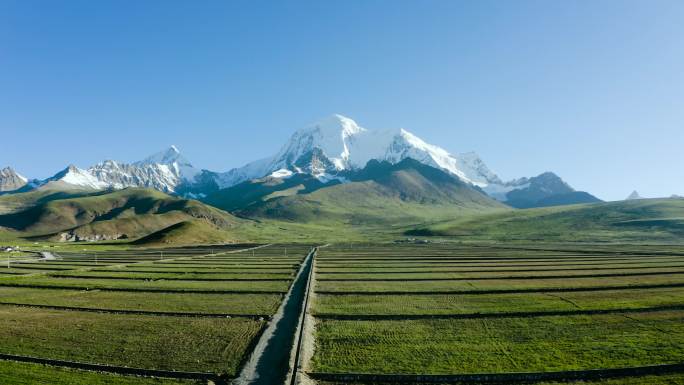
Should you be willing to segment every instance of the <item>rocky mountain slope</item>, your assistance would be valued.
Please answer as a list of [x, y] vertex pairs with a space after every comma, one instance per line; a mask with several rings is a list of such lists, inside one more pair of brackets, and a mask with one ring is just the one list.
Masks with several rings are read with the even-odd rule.
[[588, 193], [580, 191], [576, 191], [554, 173], [547, 172], [535, 177], [521, 179], [517, 188], [506, 193], [504, 202], [513, 207], [524, 208], [554, 206], [583, 203], [590, 203], [601, 202], [601, 200]]
[[[396, 226], [408, 223], [457, 217], [498, 210], [507, 210], [506, 206], [489, 197], [478, 188], [444, 171], [409, 158], [395, 164], [385, 161], [371, 160], [362, 170], [345, 174], [346, 183], [333, 182], [315, 189], [303, 184], [273, 193], [260, 195], [259, 199], [253, 199], [252, 203], [236, 211], [242, 216], [285, 220], [300, 223], [338, 223], [363, 226], [382, 225]], [[298, 193], [307, 188], [313, 190], [307, 193]], [[215, 203], [221, 208], [221, 204], [217, 199]], [[295, 190], [284, 194], [284, 190]]]
[[7, 167], [0, 170], [0, 193], [14, 191], [18, 190], [27, 184], [28, 180], [9, 167]]

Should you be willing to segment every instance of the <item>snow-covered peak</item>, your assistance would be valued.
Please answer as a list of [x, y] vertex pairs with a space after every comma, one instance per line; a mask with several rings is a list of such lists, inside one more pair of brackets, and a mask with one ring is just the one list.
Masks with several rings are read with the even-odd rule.
[[360, 126], [352, 119], [339, 114], [333, 114], [297, 131], [298, 133], [303, 134], [316, 132], [321, 138], [341, 136], [343, 138], [350, 137], [366, 130]]
[[0, 178], [15, 178], [25, 183], [28, 182], [28, 179], [15, 171], [12, 167], [6, 167], [0, 170]]
[[103, 189], [108, 187], [106, 183], [100, 180], [89, 172], [89, 171], [81, 169], [71, 163], [69, 166], [52, 177], [47, 179], [44, 183], [51, 182], [61, 182], [73, 186], [95, 189]]
[[163, 165], [168, 166], [169, 171], [177, 177], [184, 180], [192, 182], [201, 171], [193, 166], [188, 160], [183, 157], [179, 150], [175, 145], [171, 145], [170, 147], [148, 157], [141, 161], [135, 162], [133, 165], [141, 167], [155, 165]]
[[338, 114], [334, 114], [295, 132], [288, 142], [272, 160], [267, 172], [290, 167], [301, 157], [306, 155], [315, 149], [319, 149], [334, 165], [337, 170], [343, 170], [347, 168], [352, 146], [355, 137], [367, 131], [351, 119]]
[[136, 162], [135, 165], [156, 164], [173, 164], [174, 162], [185, 163], [190, 163], [185, 159], [184, 159], [177, 147], [175, 145], [171, 145], [170, 147], [166, 149], [156, 153], [148, 157], [141, 161]]
[[499, 178], [488, 169], [475, 153], [468, 153], [464, 156], [454, 155], [442, 148], [428, 143], [405, 129], [371, 130], [362, 127], [350, 118], [336, 114], [321, 120], [295, 132], [288, 141], [275, 156], [230, 171], [219, 176], [219, 183], [223, 188], [249, 179], [262, 177], [278, 170], [289, 170], [293, 172], [305, 172], [314, 175], [333, 174], [345, 170], [361, 169], [372, 159], [397, 163], [407, 158], [411, 158], [428, 165], [442, 169], [470, 183], [482, 187], [492, 183], [500, 183]]

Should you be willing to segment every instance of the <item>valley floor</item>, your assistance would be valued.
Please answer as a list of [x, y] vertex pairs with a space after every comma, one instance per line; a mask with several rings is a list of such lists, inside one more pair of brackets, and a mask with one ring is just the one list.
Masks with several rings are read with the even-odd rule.
[[[0, 269], [0, 382], [4, 384], [168, 384], [229, 383], [240, 376], [257, 346], [269, 345], [268, 325], [285, 330], [276, 314], [293, 286], [299, 293], [291, 297], [286, 340], [278, 355], [284, 373], [294, 374], [294, 383], [345, 384], [503, 383], [684, 384], [684, 246], [556, 244], [534, 245], [465, 245], [453, 243], [401, 244], [369, 244], [347, 243], [318, 248], [309, 274], [305, 258], [313, 245], [245, 245], [159, 249], [96, 249], [54, 253], [58, 259], [42, 260], [26, 255], [11, 261], [9, 268]], [[240, 384], [259, 384], [259, 378], [242, 376]], [[276, 364], [257, 360], [255, 368]]]

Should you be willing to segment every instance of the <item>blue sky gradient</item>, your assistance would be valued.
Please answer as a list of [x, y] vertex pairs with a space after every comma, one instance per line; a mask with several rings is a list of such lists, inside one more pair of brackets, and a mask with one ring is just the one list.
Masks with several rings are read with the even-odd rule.
[[105, 159], [135, 161], [175, 143], [196, 166], [221, 172], [276, 152], [294, 130], [331, 113], [345, 114], [367, 128], [403, 128], [454, 153], [476, 150], [493, 171], [506, 180], [553, 170], [575, 187], [609, 200], [622, 199], [634, 189], [648, 197], [684, 194], [684, 1], [386, 1], [364, 0], [293, 2], [267, 1], [52, 1], [4, 0], [0, 4], [0, 167], [9, 164], [28, 177], [45, 178], [71, 162], [83, 168]]

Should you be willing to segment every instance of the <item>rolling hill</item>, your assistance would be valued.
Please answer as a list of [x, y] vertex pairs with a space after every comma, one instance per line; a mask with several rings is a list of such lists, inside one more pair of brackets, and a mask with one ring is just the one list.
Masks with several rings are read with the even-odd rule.
[[489, 197], [476, 188], [445, 172], [409, 158], [395, 164], [371, 160], [365, 168], [357, 172], [344, 174], [347, 182], [327, 185], [309, 192], [305, 185], [300, 185], [299, 190], [277, 196], [262, 193], [259, 200], [241, 209], [235, 210], [239, 215], [254, 218], [276, 219], [300, 223], [343, 224], [358, 226], [397, 226], [409, 223], [418, 223], [437, 218], [453, 218], [500, 210], [508, 210], [508, 207]]
[[[129, 239], [136, 239], [169, 227], [182, 222], [200, 223], [202, 227], [223, 231], [236, 227], [240, 221], [224, 211], [211, 207], [196, 201], [177, 198], [149, 189], [130, 188], [113, 192], [91, 193], [74, 197], [60, 193], [31, 192], [32, 197], [23, 197], [29, 207], [0, 215], [0, 226], [10, 230], [23, 237], [41, 238], [62, 241], [82, 241]], [[23, 194], [16, 194], [13, 201], [21, 200]], [[30, 205], [32, 199], [34, 204]]]
[[636, 243], [651, 242], [670, 242], [681, 243], [684, 238], [684, 199], [678, 198], [648, 199], [517, 210], [484, 215], [467, 219], [436, 222], [428, 226], [419, 226], [406, 232], [410, 235], [444, 236], [467, 240], [522, 241], [613, 242], [632, 242]]

